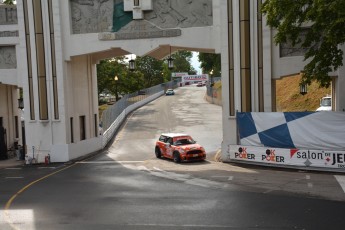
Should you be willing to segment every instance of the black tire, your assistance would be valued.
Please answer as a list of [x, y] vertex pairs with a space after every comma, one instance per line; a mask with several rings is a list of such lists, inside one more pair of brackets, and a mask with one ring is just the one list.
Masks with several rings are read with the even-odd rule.
[[176, 163], [180, 163], [181, 161], [180, 154], [178, 152], [174, 152], [173, 157], [173, 161]]
[[161, 158], [161, 152], [158, 146], [156, 146], [155, 150], [155, 154], [157, 158]]

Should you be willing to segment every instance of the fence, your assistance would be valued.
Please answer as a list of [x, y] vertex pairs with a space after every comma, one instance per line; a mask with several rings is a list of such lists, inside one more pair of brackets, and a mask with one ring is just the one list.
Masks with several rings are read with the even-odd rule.
[[128, 114], [138, 108], [154, 100], [164, 94], [165, 90], [169, 88], [177, 88], [177, 82], [168, 82], [164, 83], [142, 90], [140, 90], [136, 93], [128, 94], [124, 96], [113, 105], [104, 111], [103, 112], [100, 122], [104, 131], [103, 136], [102, 147], [104, 148], [113, 136], [120, 126], [125, 119]]
[[212, 83], [221, 82], [221, 77], [214, 77], [212, 78], [211, 78], [208, 84], [206, 84], [207, 91], [206, 92], [206, 100], [210, 103], [220, 105], [222, 105], [221, 88], [221, 84], [217, 84], [217, 86], [215, 85], [211, 86]]

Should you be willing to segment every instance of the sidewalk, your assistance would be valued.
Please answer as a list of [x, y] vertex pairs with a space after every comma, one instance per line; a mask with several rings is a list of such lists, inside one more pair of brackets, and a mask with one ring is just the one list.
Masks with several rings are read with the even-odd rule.
[[25, 164], [25, 160], [17, 160], [17, 157], [15, 157], [8, 159], [4, 160], [0, 160], [0, 169], [12, 167], [23, 166]]

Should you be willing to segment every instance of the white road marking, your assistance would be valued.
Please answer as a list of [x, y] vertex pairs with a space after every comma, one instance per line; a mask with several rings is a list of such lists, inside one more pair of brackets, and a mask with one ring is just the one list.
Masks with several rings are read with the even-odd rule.
[[149, 171], [149, 169], [147, 167], [143, 166], [138, 166], [137, 168], [141, 171]]
[[345, 194], [345, 176], [334, 175], [334, 176], [340, 185], [344, 192]]
[[211, 176], [214, 178], [228, 178], [229, 181], [233, 180], [233, 177], [235, 176]]
[[122, 164], [127, 164], [134, 163], [132, 164], [138, 163], [142, 163], [145, 161], [115, 161]]
[[110, 161], [85, 161], [77, 162], [75, 163], [82, 164], [103, 164], [116, 163], [125, 164], [129, 164], [133, 163], [133, 164], [137, 163], [141, 163], [145, 161], [114, 161], [108, 160]]
[[[166, 171], [163, 170], [157, 167], [153, 167], [152, 171], [144, 166], [138, 166], [127, 164], [123, 164], [124, 167], [129, 168], [135, 170], [146, 171], [150, 173], [151, 175], [164, 178], [173, 180], [180, 181], [187, 184], [199, 186], [204, 187], [210, 187], [221, 188], [226, 187], [228, 186], [223, 184], [225, 183], [222, 183], [210, 180], [192, 177], [190, 174], [182, 174]], [[228, 177], [229, 181], [231, 179], [232, 181], [232, 176]]]
[[308, 187], [308, 188], [312, 188], [313, 186], [313, 184], [311, 183], [307, 183]]
[[309, 180], [311, 178], [310, 175], [306, 175], [306, 179]]
[[164, 171], [160, 169], [161, 168], [153, 167], [153, 169], [155, 169], [157, 171]]

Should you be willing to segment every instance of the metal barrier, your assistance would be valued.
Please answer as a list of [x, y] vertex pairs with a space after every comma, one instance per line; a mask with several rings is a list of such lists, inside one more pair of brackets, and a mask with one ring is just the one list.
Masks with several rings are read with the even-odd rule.
[[102, 127], [104, 131], [103, 134], [102, 147], [104, 148], [113, 136], [120, 126], [125, 119], [128, 114], [138, 108], [156, 99], [164, 94], [166, 89], [171, 88], [177, 88], [177, 82], [168, 82], [164, 83], [130, 94], [124, 96], [113, 105], [104, 111], [102, 115], [101, 120]]

